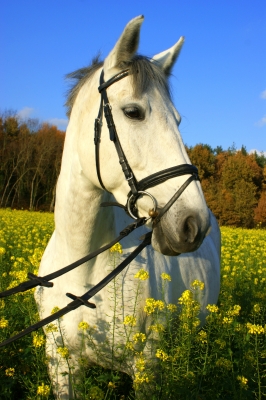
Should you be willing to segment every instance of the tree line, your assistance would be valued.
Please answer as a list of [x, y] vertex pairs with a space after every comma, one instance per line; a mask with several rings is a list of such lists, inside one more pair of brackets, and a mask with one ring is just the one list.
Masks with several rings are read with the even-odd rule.
[[[65, 133], [56, 127], [46, 123], [40, 123], [35, 119], [22, 120], [14, 113], [8, 112], [0, 116], [0, 207], [23, 208], [33, 210], [41, 210], [54, 211], [56, 184], [60, 169]], [[205, 196], [208, 205], [215, 215], [221, 225], [241, 226], [250, 228], [258, 225], [266, 227], [266, 157], [262, 154], [248, 154], [244, 146], [239, 151], [233, 146], [226, 150], [219, 146], [214, 149], [204, 144], [198, 144], [193, 147], [187, 147], [187, 151], [192, 163], [198, 167], [201, 183]]]
[[57, 127], [44, 123], [40, 124], [38, 120], [34, 119], [30, 119], [23, 121], [15, 114], [9, 112], [0, 116], [0, 207], [23, 208], [33, 210], [46, 210], [53, 211], [55, 199], [55, 191], [57, 179], [60, 171], [61, 160], [65, 135], [65, 132], [58, 130]]

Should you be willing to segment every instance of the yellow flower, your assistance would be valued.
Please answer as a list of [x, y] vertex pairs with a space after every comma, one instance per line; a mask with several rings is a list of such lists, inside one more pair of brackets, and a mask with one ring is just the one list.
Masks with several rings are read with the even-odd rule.
[[166, 273], [162, 273], [161, 276], [162, 279], [165, 280], [169, 281], [170, 283], [171, 279], [171, 276], [170, 275]]
[[6, 318], [1, 318], [0, 321], [0, 328], [6, 328], [8, 325], [8, 320], [4, 319]]
[[261, 308], [259, 304], [255, 304], [253, 307], [254, 312], [259, 313], [261, 309]]
[[134, 386], [135, 388], [144, 383], [148, 383], [150, 382], [151, 378], [146, 372], [142, 373], [140, 372], [136, 372], [134, 382], [133, 380]]
[[254, 334], [261, 334], [265, 333], [265, 329], [260, 325], [252, 324], [248, 322], [246, 325], [248, 329], [248, 333], [256, 335]]
[[[51, 314], [54, 314], [58, 312], [59, 310], [60, 312], [60, 308], [57, 306], [56, 306], [51, 310]], [[61, 320], [63, 319], [63, 316], [62, 316], [57, 319]]]
[[163, 310], [165, 306], [164, 302], [160, 300], [157, 300], [156, 302], [156, 306], [159, 310]]
[[247, 387], [248, 379], [243, 376], [237, 376], [237, 380], [239, 380], [240, 386], [245, 389], [247, 389]]
[[89, 324], [87, 322], [81, 321], [78, 325], [78, 329], [80, 330], [84, 330], [84, 331], [88, 329], [89, 328]]
[[45, 331], [46, 329], [46, 333], [55, 332], [59, 331], [58, 330], [58, 328], [55, 324], [51, 323], [47, 325]]
[[229, 316], [238, 316], [240, 312], [241, 308], [242, 307], [238, 305], [234, 305], [233, 309], [229, 309], [226, 314]]
[[126, 349], [134, 351], [132, 350], [134, 350], [134, 346], [132, 342], [130, 341], [128, 341], [125, 346], [126, 348]]
[[223, 317], [222, 323], [225, 324], [231, 324], [233, 322], [233, 318], [231, 317]]
[[206, 309], [212, 313], [217, 313], [219, 310], [218, 306], [217, 306], [213, 304], [208, 304], [206, 307]]
[[127, 342], [125, 347], [127, 347], [125, 348], [133, 351], [134, 350], [134, 346], [132, 342], [129, 341]]
[[135, 326], [136, 324], [136, 317], [134, 316], [128, 316], [130, 315], [126, 316], [123, 323], [125, 324], [123, 325]]
[[134, 278], [142, 280], [145, 280], [149, 278], [149, 273], [143, 269], [140, 269], [134, 276]]
[[189, 290], [185, 290], [182, 294], [180, 298], [178, 300], [179, 303], [183, 305], [186, 305], [192, 302], [193, 298], [193, 295], [191, 291]]
[[207, 332], [205, 331], [201, 331], [198, 333], [198, 337], [197, 340], [204, 344], [207, 343]]
[[151, 330], [160, 333], [158, 332], [163, 332], [165, 328], [164, 327], [162, 324], [158, 323], [157, 324], [151, 325], [150, 325], [149, 329]]
[[5, 248], [1, 247], [0, 248], [0, 255], [2, 255], [6, 253], [6, 252]]
[[45, 339], [43, 335], [34, 334], [33, 341], [34, 348], [35, 347], [40, 347], [45, 344]]
[[5, 374], [6, 376], [13, 377], [15, 372], [15, 369], [13, 368], [9, 368], [5, 370]]
[[116, 388], [116, 386], [113, 382], [109, 382], [107, 386], [108, 386], [108, 388], [112, 389]]
[[60, 354], [61, 357], [66, 359], [69, 358], [69, 351], [67, 347], [58, 347], [57, 349], [57, 353]]
[[146, 338], [146, 335], [143, 333], [137, 333], [133, 335], [133, 340], [135, 343], [140, 342], [145, 342]]
[[157, 349], [156, 353], [156, 357], [162, 360], [163, 361], [167, 361], [167, 360], [169, 357], [163, 350], [159, 349]]
[[191, 287], [195, 289], [199, 288], [200, 290], [204, 290], [205, 285], [204, 282], [198, 280], [194, 280], [191, 285]]
[[123, 252], [122, 247], [120, 243], [117, 243], [110, 248], [110, 252], [112, 253], [116, 252], [122, 254]]
[[177, 310], [177, 306], [175, 304], [171, 304], [171, 303], [167, 305], [167, 309], [171, 312], [176, 312]]
[[152, 298], [147, 298], [145, 302], [147, 304], [144, 307], [144, 311], [149, 315], [153, 313], [156, 309], [163, 310], [165, 306], [164, 302], [161, 300], [156, 300]]
[[56, 306], [51, 310], [51, 314], [55, 314], [56, 312], [60, 311], [60, 308]]
[[41, 386], [38, 386], [37, 391], [37, 395], [45, 396], [49, 396], [48, 395], [50, 391], [50, 387], [48, 385], [44, 385], [44, 384], [43, 382]]
[[144, 371], [145, 367], [145, 361], [143, 355], [143, 353], [140, 353], [138, 358], [137, 359], [135, 364], [137, 369], [137, 370], [141, 372]]

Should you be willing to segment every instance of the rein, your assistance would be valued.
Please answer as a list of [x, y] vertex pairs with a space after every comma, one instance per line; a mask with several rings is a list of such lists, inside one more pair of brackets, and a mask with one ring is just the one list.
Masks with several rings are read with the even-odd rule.
[[[123, 208], [135, 221], [122, 230], [118, 236], [108, 244], [71, 264], [59, 270], [45, 276], [40, 277], [28, 272], [29, 280], [22, 283], [15, 287], [0, 293], [0, 298], [6, 297], [21, 292], [31, 289], [37, 286], [53, 287], [53, 283], [50, 281], [72, 270], [82, 264], [94, 258], [114, 245], [139, 227], [143, 225], [151, 218], [153, 219], [153, 225], [157, 224], [162, 217], [177, 200], [189, 184], [194, 180], [199, 180], [197, 167], [189, 164], [184, 164], [159, 171], [139, 181], [136, 179], [123, 150], [117, 133], [112, 114], [112, 109], [108, 99], [106, 89], [111, 85], [129, 75], [129, 71], [127, 69], [117, 74], [106, 82], [104, 82], [104, 73], [102, 69], [100, 80], [100, 85], [98, 89], [101, 95], [101, 100], [98, 115], [95, 120], [94, 131], [95, 157], [97, 176], [100, 184], [103, 189], [108, 191], [102, 182], [100, 171], [100, 148], [103, 111], [105, 116], [110, 136], [110, 140], [114, 143], [125, 178], [129, 184], [130, 190], [127, 196], [127, 202], [125, 206], [115, 202], [106, 202], [101, 204], [102, 207], [109, 206], [118, 206]], [[7, 345], [38, 329], [72, 311], [84, 305], [90, 308], [96, 308], [96, 305], [87, 301], [108, 284], [114, 278], [147, 246], [151, 244], [151, 240], [152, 232], [148, 232], [143, 237], [143, 242], [111, 272], [102, 280], [92, 288], [80, 297], [70, 293], [66, 293], [66, 296], [74, 300], [65, 307], [53, 314], [32, 325], [16, 335], [0, 343], [0, 347]], [[191, 175], [183, 184], [161, 210], [156, 210], [156, 200], [146, 189], [153, 187], [162, 183], [171, 178], [188, 174]], [[154, 208], [149, 211], [149, 217], [139, 217], [136, 205], [137, 199], [144, 195], [149, 196], [153, 202]]]

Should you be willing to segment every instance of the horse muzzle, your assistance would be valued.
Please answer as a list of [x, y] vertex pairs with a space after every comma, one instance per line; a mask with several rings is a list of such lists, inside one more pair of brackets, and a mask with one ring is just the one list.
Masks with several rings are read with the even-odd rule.
[[203, 222], [194, 212], [187, 210], [187, 212], [176, 218], [176, 224], [173, 224], [173, 216], [171, 212], [166, 213], [162, 219], [157, 223], [153, 223], [152, 245], [155, 250], [165, 255], [172, 256], [176, 256], [183, 253], [193, 252], [199, 248], [208, 232], [209, 226], [209, 217]]

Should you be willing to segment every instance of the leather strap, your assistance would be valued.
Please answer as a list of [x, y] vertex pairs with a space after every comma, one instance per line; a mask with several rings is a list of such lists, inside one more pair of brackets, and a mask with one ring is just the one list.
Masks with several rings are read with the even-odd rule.
[[141, 226], [145, 224], [147, 218], [140, 218], [127, 226], [121, 231], [119, 236], [106, 245], [93, 252], [69, 265], [54, 272], [43, 277], [38, 277], [31, 273], [28, 273], [28, 277], [30, 280], [24, 282], [13, 288], [7, 290], [0, 293], [0, 298], [7, 297], [11, 295], [31, 289], [37, 286], [43, 286], [52, 287], [53, 283], [49, 281], [57, 278], [81, 265], [86, 262], [94, 258], [103, 252], [110, 248], [125, 237], [129, 235], [132, 231]]
[[38, 329], [54, 321], [72, 311], [78, 308], [82, 305], [84, 305], [90, 308], [96, 308], [95, 304], [88, 302], [88, 300], [96, 294], [102, 289], [124, 269], [145, 247], [151, 243], [151, 237], [152, 233], [150, 232], [145, 235], [143, 240], [141, 244], [124, 260], [110, 273], [102, 280], [82, 296], [78, 296], [68, 293], [65, 295], [74, 300], [68, 304], [68, 305], [57, 312], [32, 325], [21, 332], [4, 341], [0, 343], [0, 347], [3, 347], [13, 342]]

